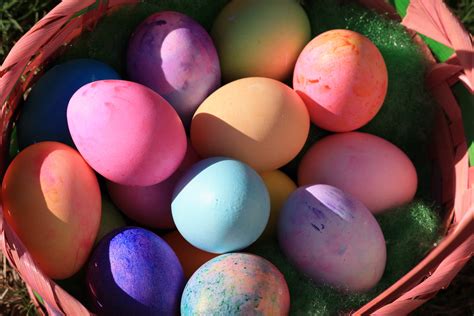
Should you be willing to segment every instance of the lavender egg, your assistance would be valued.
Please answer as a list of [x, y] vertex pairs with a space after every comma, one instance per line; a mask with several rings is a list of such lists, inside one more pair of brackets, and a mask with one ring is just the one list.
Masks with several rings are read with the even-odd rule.
[[135, 31], [128, 44], [127, 67], [128, 74], [132, 80], [147, 86], [162, 96], [175, 108], [187, 128], [195, 111], [205, 98], [219, 87], [221, 74], [217, 52], [210, 36], [202, 26], [189, 17], [178, 12], [166, 11], [154, 14], [141, 23]]
[[90, 258], [87, 274], [87, 284], [90, 295], [99, 315], [177, 315], [179, 311], [180, 300], [185, 283], [184, 273], [178, 258], [168, 244], [162, 239], [150, 231], [135, 227], [126, 227], [115, 230], [102, 239]]
[[289, 260], [298, 270], [317, 282], [329, 285], [350, 292], [363, 292], [373, 287], [380, 279], [384, 271], [386, 260], [386, 245], [381, 229], [371, 212], [359, 201], [336, 188], [328, 185], [314, 185], [299, 188], [291, 194], [284, 206], [279, 219], [278, 236], [280, 247]]

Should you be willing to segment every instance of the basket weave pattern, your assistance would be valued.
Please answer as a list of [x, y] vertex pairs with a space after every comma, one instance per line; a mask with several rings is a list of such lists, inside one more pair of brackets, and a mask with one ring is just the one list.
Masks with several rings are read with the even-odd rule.
[[[451, 91], [451, 86], [461, 79], [471, 91], [474, 83], [472, 38], [456, 20], [458, 28], [453, 30], [442, 30], [444, 38], [434, 38], [455, 49], [457, 54], [443, 64], [434, 64], [427, 78], [427, 82], [440, 106], [436, 119], [433, 152], [433, 162], [435, 171], [433, 188], [436, 198], [444, 206], [446, 235], [440, 243], [414, 268], [392, 286], [357, 311], [357, 315], [395, 315], [407, 314], [431, 298], [441, 289], [446, 287], [472, 256], [474, 249], [474, 168], [469, 168], [468, 156], [461, 111]], [[0, 174], [4, 174], [8, 161], [9, 137], [17, 106], [25, 93], [33, 84], [47, 63], [60, 53], [65, 46], [84, 31], [91, 30], [101, 17], [126, 4], [135, 4], [139, 0], [65, 0], [51, 11], [17, 42], [0, 68]], [[0, 205], [0, 248], [27, 284], [30, 295], [41, 313], [53, 315], [91, 315], [90, 311], [40, 271], [18, 237], [3, 219], [3, 212]], [[416, 31], [424, 32], [410, 18], [410, 11], [426, 9], [427, 4], [439, 10], [449, 10], [438, 0], [412, 0], [406, 17], [402, 24]], [[387, 13], [390, 18], [401, 20], [393, 8], [382, 0], [359, 0], [363, 5]], [[434, 23], [432, 33], [442, 23], [426, 12], [425, 17]], [[44, 305], [37, 302], [32, 289], [44, 298]], [[453, 32], [460, 32], [465, 36], [464, 41], [457, 40]], [[458, 57], [461, 53], [470, 56], [470, 63]]]

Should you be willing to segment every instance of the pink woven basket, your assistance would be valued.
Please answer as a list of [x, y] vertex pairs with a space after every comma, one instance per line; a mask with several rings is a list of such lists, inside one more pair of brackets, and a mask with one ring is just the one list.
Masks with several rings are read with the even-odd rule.
[[[427, 83], [441, 106], [436, 118], [433, 154], [436, 170], [433, 193], [445, 209], [445, 237], [418, 265], [385, 291], [357, 311], [355, 315], [404, 315], [415, 309], [435, 295], [439, 290], [447, 287], [456, 275], [472, 256], [474, 248], [474, 168], [469, 167], [467, 148], [460, 109], [451, 91], [451, 86], [461, 80], [472, 93], [474, 85], [473, 72], [474, 51], [471, 37], [440, 0], [412, 0], [407, 15], [402, 22], [409, 30], [415, 39], [423, 45], [414, 31], [422, 33], [454, 49], [455, 53], [446, 63], [436, 64], [425, 45], [426, 52], [433, 62], [432, 68], [427, 77]], [[100, 18], [123, 5], [136, 3], [140, 0], [65, 0], [57, 6], [18, 41], [9, 54], [0, 69], [0, 130], [0, 171], [3, 176], [7, 166], [7, 156], [13, 116], [23, 95], [39, 76], [45, 65], [61, 52], [63, 47], [86, 30], [91, 30]], [[0, 247], [12, 265], [19, 273], [29, 288], [30, 295], [41, 313], [55, 315], [87, 315], [92, 314], [83, 305], [40, 271], [18, 237], [3, 219], [3, 213], [0, 206]], [[388, 14], [391, 18], [400, 20], [394, 9], [382, 0], [359, 0], [363, 5]], [[44, 300], [43, 305], [38, 302], [32, 290], [36, 291]]]

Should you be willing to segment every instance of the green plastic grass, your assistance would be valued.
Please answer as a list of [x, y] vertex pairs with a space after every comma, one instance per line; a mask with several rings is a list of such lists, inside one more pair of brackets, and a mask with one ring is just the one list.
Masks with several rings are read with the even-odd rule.
[[405, 206], [395, 209], [377, 217], [379, 223], [383, 231], [387, 246], [387, 265], [382, 279], [376, 287], [368, 293], [356, 294], [343, 294], [328, 286], [317, 285], [294, 269], [280, 251], [276, 240], [259, 243], [248, 250], [265, 258], [272, 262], [284, 275], [290, 289], [291, 305], [291, 315], [334, 315], [344, 312], [353, 311], [360, 307], [392, 284], [418, 263], [440, 238], [439, 219], [434, 207], [424, 202], [418, 201]]

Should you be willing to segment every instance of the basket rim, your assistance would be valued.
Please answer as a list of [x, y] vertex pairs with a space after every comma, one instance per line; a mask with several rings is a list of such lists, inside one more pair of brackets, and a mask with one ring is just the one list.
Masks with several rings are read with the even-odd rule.
[[[435, 248], [414, 268], [394, 284], [358, 310], [354, 314], [361, 315], [403, 311], [409, 312], [428, 300], [436, 291], [447, 285], [472, 255], [474, 248], [474, 189], [474, 168], [469, 168], [467, 157], [467, 147], [464, 137], [461, 115], [449, 87], [467, 73], [454, 55], [449, 61], [434, 66], [431, 73], [443, 66], [442, 76], [427, 77], [429, 84], [440, 88], [442, 92], [435, 95], [442, 106], [444, 119], [448, 122], [449, 143], [451, 147], [456, 176], [453, 184], [456, 194], [453, 201], [446, 201], [453, 220], [448, 223], [452, 229], [439, 245]], [[22, 94], [31, 84], [34, 77], [30, 72], [48, 61], [64, 42], [68, 42], [93, 26], [105, 14], [123, 5], [139, 3], [139, 0], [65, 0], [55, 7], [16, 43], [0, 68], [0, 101], [2, 108], [0, 119], [2, 131], [2, 139], [0, 143], [0, 155], [9, 144], [4, 141], [11, 128], [10, 121], [13, 117], [14, 109]], [[48, 303], [45, 307], [49, 313], [66, 313], [91, 314], [79, 302], [39, 271], [28, 253], [19, 256], [19, 251], [25, 251], [23, 244], [3, 219], [3, 211], [0, 205], [0, 243], [2, 251], [29, 286], [40, 292], [46, 293]], [[390, 18], [400, 21], [400, 17], [391, 5], [382, 0], [358, 0], [364, 5], [375, 9], [380, 12], [388, 12]], [[416, 291], [436, 274], [442, 276], [445, 272], [446, 283], [431, 285], [428, 297], [418, 294], [427, 290]], [[441, 271], [437, 269], [444, 263], [452, 265], [453, 261], [457, 263], [456, 267], [448, 266], [456, 273], [447, 275], [445, 269]], [[423, 3], [428, 1], [412, 0], [412, 3]], [[417, 41], [415, 31], [409, 30]], [[25, 74], [27, 78], [23, 83], [21, 79]], [[0, 163], [0, 167], [3, 171], [6, 167]], [[451, 72], [447, 71], [449, 65]]]

